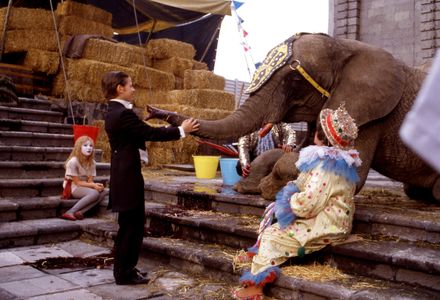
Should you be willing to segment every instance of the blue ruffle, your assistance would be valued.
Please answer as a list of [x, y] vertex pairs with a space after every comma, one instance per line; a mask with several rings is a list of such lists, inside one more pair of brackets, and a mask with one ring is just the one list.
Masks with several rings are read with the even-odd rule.
[[296, 216], [293, 212], [290, 206], [290, 199], [293, 194], [299, 191], [298, 187], [293, 183], [289, 182], [283, 189], [278, 192], [276, 196], [275, 209], [275, 214], [278, 223], [281, 229], [283, 229], [294, 222], [296, 218]]
[[345, 160], [341, 159], [327, 159], [321, 160], [319, 157], [313, 161], [309, 163], [305, 163], [301, 164], [298, 168], [301, 172], [306, 172], [314, 168], [322, 161], [323, 163], [322, 167], [325, 171], [334, 173], [339, 176], [344, 177], [348, 181], [352, 183], [356, 183], [360, 180], [355, 166], [349, 166]]
[[253, 255], [257, 255], [259, 250], [259, 246], [257, 242], [254, 246], [247, 248], [247, 252], [250, 253], [255, 254]]
[[245, 285], [257, 285], [263, 286], [268, 283], [272, 282], [277, 278], [280, 276], [281, 270], [278, 266], [274, 266], [254, 275], [250, 272], [249, 271], [244, 273], [240, 278], [240, 284]]

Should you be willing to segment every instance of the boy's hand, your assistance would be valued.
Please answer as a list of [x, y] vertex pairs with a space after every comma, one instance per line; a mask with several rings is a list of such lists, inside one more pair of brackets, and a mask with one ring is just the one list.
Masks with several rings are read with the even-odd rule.
[[200, 125], [196, 119], [190, 118], [191, 119], [187, 119], [182, 122], [181, 126], [185, 133], [189, 133], [194, 132], [198, 130]]

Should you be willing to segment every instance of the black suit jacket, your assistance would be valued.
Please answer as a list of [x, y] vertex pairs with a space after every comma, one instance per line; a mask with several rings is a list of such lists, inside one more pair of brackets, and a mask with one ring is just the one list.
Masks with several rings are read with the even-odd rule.
[[139, 149], [145, 149], [145, 141], [164, 141], [177, 140], [181, 137], [178, 127], [156, 128], [146, 125], [131, 109], [127, 109], [121, 103], [110, 101], [105, 121], [105, 129], [109, 138], [109, 142], [111, 147], [111, 160], [110, 183], [109, 206], [114, 212], [126, 211], [138, 207], [143, 207], [144, 197], [144, 181], [142, 176]]

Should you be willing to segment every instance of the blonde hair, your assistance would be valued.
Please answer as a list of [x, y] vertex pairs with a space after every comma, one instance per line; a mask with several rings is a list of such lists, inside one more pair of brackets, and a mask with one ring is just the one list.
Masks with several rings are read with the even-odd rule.
[[[94, 154], [95, 154], [94, 141], [89, 136], [83, 135], [77, 139], [74, 145], [74, 147], [67, 160], [66, 160], [64, 165], [66, 166], [68, 162], [71, 158], [76, 157], [79, 163], [83, 168], [89, 172], [95, 167]], [[81, 147], [87, 142], [91, 142], [93, 146], [93, 150], [90, 156], [85, 156], [81, 151]]]

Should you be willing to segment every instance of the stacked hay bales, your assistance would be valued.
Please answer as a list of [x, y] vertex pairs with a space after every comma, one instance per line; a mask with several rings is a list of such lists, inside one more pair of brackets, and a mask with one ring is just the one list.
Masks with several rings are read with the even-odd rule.
[[[148, 93], [147, 89], [152, 90], [171, 90], [175, 85], [173, 75], [150, 68], [152, 64], [144, 47], [137, 46], [104, 39], [89, 39], [85, 45], [81, 59], [66, 59], [66, 65], [67, 84], [61, 71], [54, 77], [52, 92], [53, 96], [64, 97], [69, 96], [73, 100], [101, 103], [105, 101], [100, 86], [102, 76], [109, 71], [119, 70], [128, 73], [132, 78], [135, 84], [135, 88], [142, 94]], [[57, 14], [60, 18], [60, 30], [64, 42], [72, 34], [96, 34], [109, 38], [114, 34], [111, 25], [111, 14], [95, 7], [70, 1], [65, 1], [57, 6]], [[72, 24], [77, 24], [79, 20], [85, 25], [71, 30]]]
[[112, 15], [108, 12], [91, 5], [87, 5], [72, 1], [63, 1], [57, 5], [56, 13], [58, 20], [58, 29], [62, 37], [82, 34], [96, 34], [111, 38], [113, 35], [113, 29], [111, 25], [112, 21]]
[[[121, 70], [131, 76], [136, 90], [135, 111], [140, 114], [148, 104], [196, 118], [217, 119], [227, 117], [235, 107], [234, 95], [224, 92], [224, 79], [208, 71], [207, 64], [193, 60], [196, 53], [194, 47], [190, 44], [168, 39], [151, 40], [147, 45], [143, 47], [112, 41], [111, 14], [96, 7], [67, 0], [57, 4], [56, 19], [62, 45], [71, 35], [82, 34], [102, 35], [108, 39], [89, 39], [85, 45], [81, 58], [64, 58], [67, 83], [64, 77], [64, 73], [59, 66], [58, 47], [51, 12], [39, 9], [14, 8], [10, 15], [5, 48], [6, 53], [22, 51], [27, 53], [23, 63], [36, 71], [54, 75], [51, 95], [81, 101], [96, 103], [104, 103], [104, 98], [100, 87], [102, 76], [109, 71]], [[150, 163], [154, 165], [169, 163], [192, 163], [192, 155], [196, 153], [199, 145], [194, 137], [188, 137], [179, 141], [166, 143], [154, 142], [147, 143]], [[101, 135], [98, 146], [104, 150], [104, 160], [108, 161], [110, 154], [107, 140]], [[7, 10], [3, 7], [0, 11], [0, 24], [2, 24]], [[152, 126], [164, 126], [164, 122], [151, 122]], [[98, 121], [98, 125], [102, 128], [103, 124]]]
[[[184, 115], [202, 119], [218, 119], [223, 118], [230, 114], [235, 108], [235, 102], [234, 95], [224, 91], [225, 81], [223, 77], [218, 76], [207, 70], [206, 64], [194, 61], [195, 51], [192, 45], [168, 39], [151, 40], [147, 47], [147, 53], [151, 56], [154, 67], [174, 75], [176, 79], [176, 89], [166, 92], [158, 92], [136, 98], [136, 106], [143, 107], [148, 104], [164, 109], [177, 112]], [[157, 165], [171, 163], [191, 163], [193, 154], [198, 151], [198, 144], [195, 138], [191, 136], [176, 142], [147, 142], [151, 165]]]
[[[59, 64], [59, 58], [57, 52], [57, 44], [53, 20], [51, 12], [43, 9], [35, 9], [12, 7], [10, 10], [7, 25], [5, 38], [4, 53], [25, 53], [24, 65], [31, 68], [33, 71], [42, 72], [49, 74], [53, 74], [57, 72]], [[7, 9], [6, 7], [0, 9], [0, 30], [3, 31]]]

